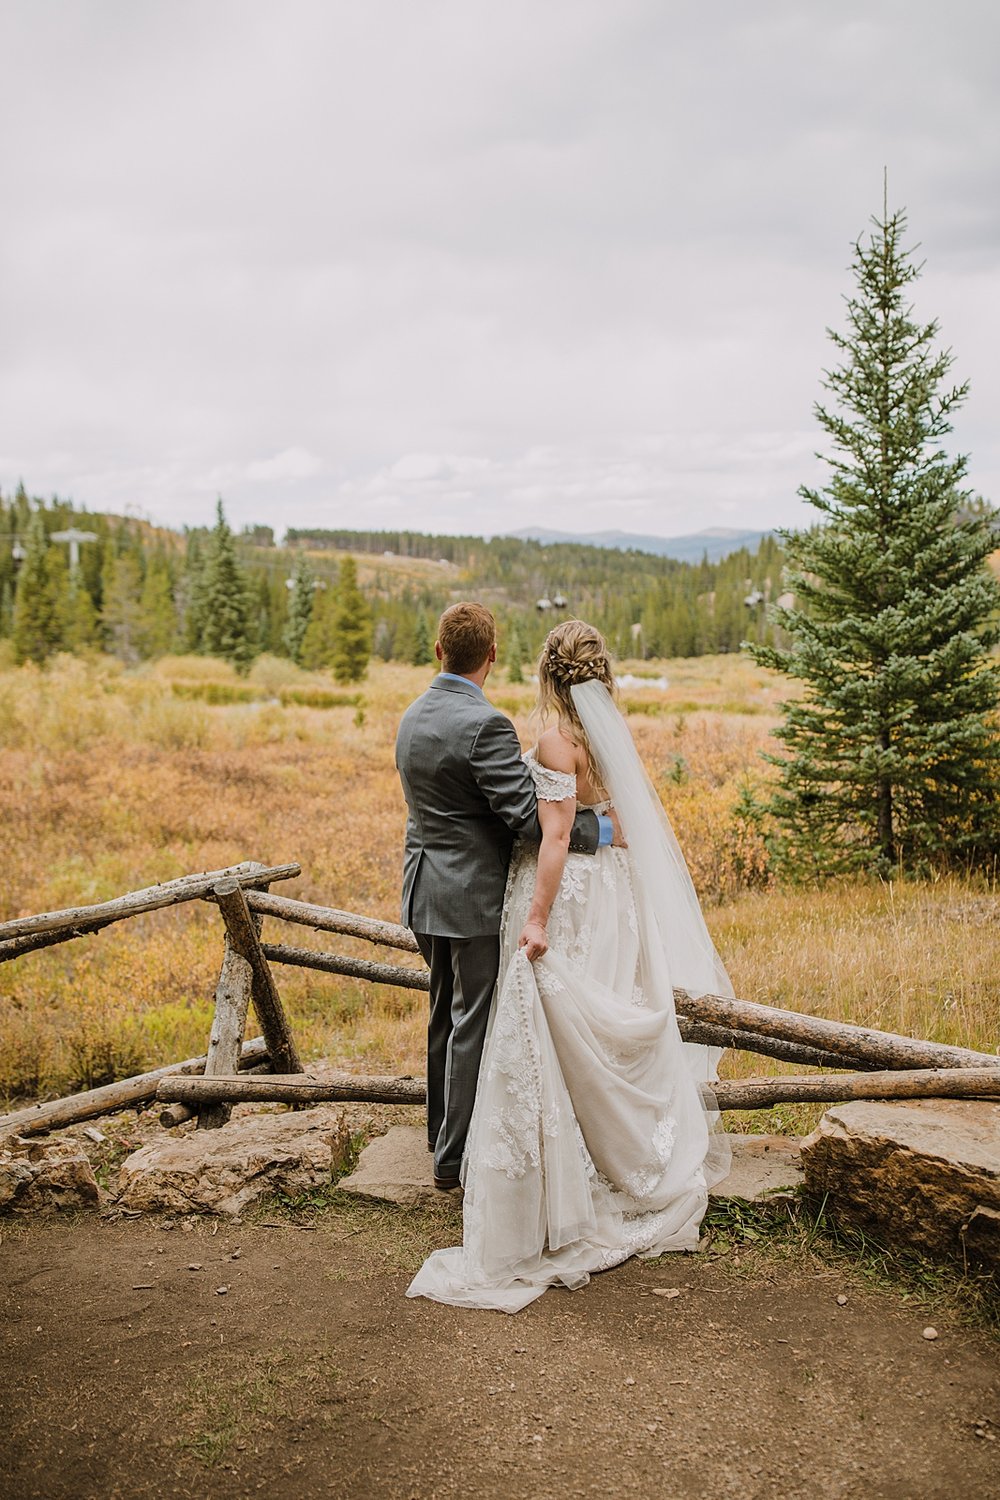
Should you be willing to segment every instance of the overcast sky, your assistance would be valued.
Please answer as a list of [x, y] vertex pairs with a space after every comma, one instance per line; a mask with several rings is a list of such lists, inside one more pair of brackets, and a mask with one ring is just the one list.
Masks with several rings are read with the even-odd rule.
[[840, 0], [836, 6], [792, 0], [353, 0], [1, 0], [0, 484], [177, 525], [209, 522], [219, 493], [233, 522], [495, 532], [537, 523], [580, 531], [613, 528], [670, 535], [713, 526], [798, 525], [809, 517], [795, 490], [821, 472], [812, 454], [824, 441], [811, 412], [833, 352], [823, 330], [841, 324], [852, 242], [882, 204], [882, 165], [888, 165], [890, 207], [905, 205], [926, 266], [914, 300], [956, 355], [955, 375], [973, 382], [953, 443], [971, 455], [971, 484], [1000, 502], [1000, 14], [993, 0]]

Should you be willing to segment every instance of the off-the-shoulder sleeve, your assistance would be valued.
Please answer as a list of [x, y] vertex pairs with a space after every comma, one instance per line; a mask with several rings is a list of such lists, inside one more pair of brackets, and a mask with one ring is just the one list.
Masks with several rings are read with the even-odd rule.
[[546, 801], [561, 801], [576, 797], [577, 781], [575, 774], [556, 771], [541, 765], [532, 757], [527, 757], [526, 763], [533, 779], [538, 799]]

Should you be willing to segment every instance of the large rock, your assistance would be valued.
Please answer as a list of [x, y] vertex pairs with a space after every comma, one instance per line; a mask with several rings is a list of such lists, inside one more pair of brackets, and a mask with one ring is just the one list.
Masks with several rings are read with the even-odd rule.
[[1000, 1266], [1000, 1105], [989, 1102], [945, 1100], [917, 1100], [888, 1102], [856, 1101], [827, 1110], [816, 1131], [801, 1144], [807, 1189], [815, 1197], [825, 1196], [838, 1217], [874, 1230], [886, 1244], [917, 1250], [932, 1256], [969, 1256]]
[[[423, 1127], [397, 1126], [371, 1142], [361, 1153], [354, 1173], [340, 1182], [342, 1191], [410, 1206], [441, 1201], [445, 1195], [433, 1187], [433, 1164]], [[731, 1140], [733, 1158], [731, 1174], [711, 1190], [712, 1199], [736, 1199], [746, 1202], [761, 1202], [793, 1191], [803, 1181], [798, 1156], [798, 1141], [783, 1137], [732, 1135]]]
[[33, 1212], [97, 1207], [99, 1199], [99, 1190], [91, 1163], [80, 1146], [72, 1140], [23, 1140], [11, 1138], [0, 1152], [0, 1211], [15, 1211]]
[[433, 1157], [427, 1149], [425, 1127], [399, 1125], [390, 1128], [387, 1133], [372, 1140], [361, 1152], [353, 1173], [339, 1183], [341, 1190], [359, 1196], [411, 1206], [441, 1202], [456, 1195], [436, 1190], [433, 1184]]
[[711, 1200], [744, 1202], [754, 1204], [786, 1201], [803, 1182], [799, 1139], [785, 1136], [732, 1134], [729, 1138], [732, 1151], [732, 1161], [729, 1175], [710, 1189], [709, 1196]]
[[340, 1108], [320, 1107], [303, 1111], [249, 1114], [232, 1120], [222, 1128], [197, 1130], [180, 1137], [163, 1136], [132, 1154], [122, 1164], [118, 1178], [119, 1206], [133, 1209], [182, 1213], [196, 1212], [235, 1215], [257, 1197], [275, 1192], [291, 1195], [329, 1185], [333, 1175], [345, 1166], [350, 1153], [350, 1133]]

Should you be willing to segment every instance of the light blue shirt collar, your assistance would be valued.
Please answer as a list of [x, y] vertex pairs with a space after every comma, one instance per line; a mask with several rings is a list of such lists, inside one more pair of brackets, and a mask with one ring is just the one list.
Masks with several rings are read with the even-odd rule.
[[471, 681], [468, 677], [444, 671], [438, 673], [438, 680], [447, 680], [465, 683], [478, 691], [484, 696], [483, 688], [478, 684]]

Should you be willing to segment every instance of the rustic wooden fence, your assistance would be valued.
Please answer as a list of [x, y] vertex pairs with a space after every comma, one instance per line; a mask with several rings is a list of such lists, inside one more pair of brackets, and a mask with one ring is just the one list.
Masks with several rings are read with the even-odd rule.
[[[338, 1073], [314, 1079], [302, 1067], [271, 965], [292, 965], [425, 992], [430, 985], [426, 969], [263, 941], [262, 930], [265, 918], [368, 941], [375, 947], [417, 953], [413, 933], [399, 925], [272, 894], [270, 884], [300, 875], [298, 863], [273, 866], [247, 862], [226, 869], [188, 876], [101, 903], [0, 923], [0, 964], [51, 945], [83, 937], [130, 917], [194, 899], [216, 903], [225, 934], [213, 1021], [205, 1054], [83, 1093], [31, 1106], [0, 1118], [0, 1136], [36, 1135], [126, 1108], [162, 1102], [161, 1122], [169, 1128], [197, 1115], [198, 1129], [224, 1126], [236, 1101], [277, 1101], [298, 1104], [340, 1100], [418, 1104], [426, 1099], [423, 1080]], [[752, 1109], [781, 1103], [917, 1097], [1000, 1098], [1000, 1056], [865, 1028], [737, 999], [711, 995], [694, 997], [679, 989], [674, 992], [681, 1036], [687, 1041], [755, 1053], [788, 1062], [838, 1071], [721, 1081], [712, 1088], [716, 1104], [723, 1110]], [[251, 1004], [262, 1034], [247, 1041], [245, 1032]]]

